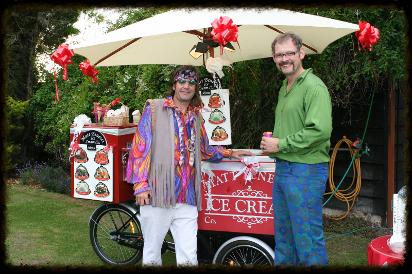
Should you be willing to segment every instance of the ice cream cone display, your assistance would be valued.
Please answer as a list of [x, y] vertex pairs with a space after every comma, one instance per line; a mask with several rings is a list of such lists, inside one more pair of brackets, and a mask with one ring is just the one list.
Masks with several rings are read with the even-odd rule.
[[101, 165], [105, 165], [109, 163], [108, 155], [107, 152], [102, 149], [98, 151], [97, 151], [95, 155], [94, 160], [95, 162]]
[[106, 181], [110, 179], [110, 177], [108, 171], [105, 167], [101, 166], [97, 168], [95, 173], [93, 177], [100, 181]]
[[219, 126], [217, 126], [212, 132], [212, 134], [211, 139], [215, 141], [222, 141], [227, 139], [228, 137], [228, 135], [225, 129]]
[[208, 106], [211, 108], [219, 108], [223, 106], [224, 102], [221, 98], [219, 94], [215, 93], [214, 93], [210, 96]]
[[209, 122], [212, 124], [220, 124], [224, 122], [225, 122], [226, 119], [223, 113], [223, 112], [218, 109], [214, 109], [211, 113], [209, 117]]
[[86, 163], [88, 160], [87, 154], [84, 149], [83, 150], [80, 146], [79, 149], [78, 147], [74, 154], [74, 161], [78, 163]]
[[77, 186], [75, 190], [79, 195], [87, 195], [91, 193], [91, 191], [88, 184], [84, 181], [81, 181], [77, 183]]
[[94, 194], [96, 197], [103, 198], [107, 197], [109, 195], [109, 191], [107, 186], [102, 182], [100, 182], [96, 185], [95, 189]]
[[89, 174], [87, 169], [81, 164], [77, 167], [75, 174], [75, 178], [81, 180], [85, 180], [89, 178]]

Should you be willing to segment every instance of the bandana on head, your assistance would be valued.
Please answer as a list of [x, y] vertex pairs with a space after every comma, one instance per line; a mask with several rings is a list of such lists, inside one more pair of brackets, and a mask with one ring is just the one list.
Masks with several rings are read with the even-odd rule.
[[179, 80], [194, 80], [198, 81], [197, 75], [195, 71], [191, 70], [182, 70], [175, 76], [174, 81], [175, 82]]

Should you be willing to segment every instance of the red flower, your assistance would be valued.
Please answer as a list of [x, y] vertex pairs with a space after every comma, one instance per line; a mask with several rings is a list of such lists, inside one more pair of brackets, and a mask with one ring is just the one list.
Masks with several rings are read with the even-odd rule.
[[237, 43], [238, 33], [238, 29], [237, 25], [233, 24], [233, 20], [230, 18], [226, 16], [220, 16], [220, 18], [216, 18], [212, 23], [212, 30], [211, 34], [214, 41], [219, 43], [220, 47], [220, 53], [223, 54], [223, 46], [232, 41]]
[[365, 21], [359, 21], [359, 28], [360, 30], [355, 32], [355, 36], [357, 37], [358, 41], [358, 46], [360, 42], [360, 44], [364, 49], [368, 49], [370, 51], [372, 50], [372, 46], [374, 46], [378, 41], [380, 37], [380, 33], [379, 29], [374, 27], [367, 22]]
[[71, 57], [74, 55], [74, 52], [67, 47], [70, 45], [62, 43], [58, 48], [50, 57], [54, 62], [62, 67], [64, 71], [63, 76], [63, 80], [67, 80], [67, 65], [72, 63]]
[[93, 84], [98, 82], [97, 76], [99, 72], [98, 70], [97, 70], [91, 65], [89, 60], [87, 59], [81, 63], [80, 62], [80, 66], [79, 64], [80, 69], [84, 75], [92, 77]]
[[121, 98], [117, 98], [113, 100], [110, 104], [112, 107], [119, 103], [121, 103]]

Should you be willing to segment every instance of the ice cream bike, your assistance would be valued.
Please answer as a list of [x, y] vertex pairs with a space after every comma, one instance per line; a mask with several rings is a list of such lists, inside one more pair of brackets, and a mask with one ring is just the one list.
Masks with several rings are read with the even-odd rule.
[[[162, 13], [108, 33], [74, 47], [74, 52], [88, 58], [81, 67], [84, 74], [95, 78], [97, 74], [94, 66], [107, 66], [153, 64], [191, 64], [196, 66], [207, 65], [220, 51], [223, 66], [241, 61], [273, 57], [269, 46], [278, 33], [290, 31], [299, 34], [303, 40], [306, 54], [321, 53], [326, 46], [343, 36], [359, 30], [358, 25], [318, 16], [274, 8], [266, 9], [195, 9], [185, 10], [177, 9]], [[202, 201], [204, 210], [199, 213], [198, 254], [199, 262], [233, 265], [258, 264], [272, 264], [274, 255], [272, 190], [275, 168], [275, 162], [267, 156], [260, 155], [240, 161], [225, 159], [220, 164], [202, 163]], [[139, 218], [139, 207], [134, 206], [131, 185], [124, 181], [125, 169], [128, 152], [136, 125], [123, 124], [116, 126], [90, 124], [82, 128], [77, 134], [80, 141], [79, 146], [83, 151], [76, 152], [72, 161], [72, 195], [77, 198], [90, 199], [105, 202], [90, 216], [90, 238], [94, 249], [99, 257], [108, 264], [123, 265], [136, 263], [141, 259], [143, 242]], [[201, 94], [206, 110], [204, 114], [205, 126], [212, 145], [231, 145], [231, 135], [228, 91], [217, 87]], [[173, 250], [173, 241], [165, 239], [164, 250]], [[63, 68], [70, 58], [55, 58]], [[74, 55], [65, 47], [62, 51]], [[71, 140], [76, 134], [73, 128]]]
[[[253, 150], [257, 156], [244, 158], [242, 161], [224, 158], [220, 163], [202, 162], [202, 210], [199, 214], [198, 223], [199, 228], [198, 239], [198, 258], [200, 263], [210, 263], [230, 265], [239, 265], [254, 264], [269, 265], [273, 264], [274, 228], [273, 222], [272, 189], [275, 167], [274, 160], [261, 154], [260, 150]], [[76, 149], [71, 160], [71, 175], [72, 197], [77, 198], [94, 200], [103, 202], [92, 214], [89, 221], [91, 242], [95, 252], [104, 262], [114, 265], [126, 265], [138, 263], [142, 259], [143, 237], [140, 226], [139, 207], [134, 204], [132, 185], [125, 182], [125, 172], [129, 149], [136, 129], [136, 124], [127, 122], [115, 125], [104, 122], [85, 125], [80, 129], [71, 126], [70, 140], [76, 143]], [[218, 89], [210, 90], [206, 88], [202, 92], [202, 99], [205, 106], [203, 114], [210, 145], [231, 145], [229, 94], [227, 89]], [[173, 238], [168, 234], [164, 242], [163, 252], [167, 250], [174, 251]]]

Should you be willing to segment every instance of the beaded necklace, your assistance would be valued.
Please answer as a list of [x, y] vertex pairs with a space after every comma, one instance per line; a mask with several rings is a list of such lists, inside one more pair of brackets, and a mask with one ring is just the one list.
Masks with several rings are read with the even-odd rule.
[[[188, 121], [189, 122], [185, 123], [184, 114], [179, 111], [175, 109], [177, 111], [172, 112], [177, 122], [178, 127], [179, 145], [179, 165], [182, 166], [184, 162], [185, 157], [185, 153], [187, 150], [189, 157], [189, 165], [193, 167], [194, 159], [194, 153], [195, 137], [194, 120], [194, 116], [192, 112], [188, 112]], [[188, 124], [190, 128], [190, 139], [187, 135], [185, 128]]]

